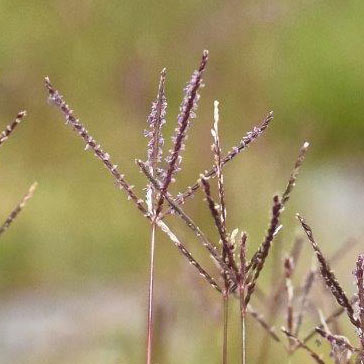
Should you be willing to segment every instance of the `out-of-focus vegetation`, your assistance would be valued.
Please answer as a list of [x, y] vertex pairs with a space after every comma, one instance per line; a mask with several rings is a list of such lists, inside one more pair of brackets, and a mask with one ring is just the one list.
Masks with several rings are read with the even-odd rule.
[[[364, 3], [360, 1], [218, 1], [17, 1], [0, 0], [0, 122], [3, 127], [23, 108], [30, 114], [0, 151], [0, 214], [4, 218], [33, 181], [39, 181], [38, 191], [23, 213], [2, 239], [0, 246], [0, 314], [6, 324], [0, 330], [3, 362], [68, 363], [138, 363], [143, 359], [148, 267], [148, 224], [116, 188], [104, 169], [69, 129], [64, 127], [59, 113], [47, 104], [42, 79], [48, 74], [92, 134], [103, 146], [142, 193], [145, 182], [134, 164], [134, 158], [145, 158], [146, 141], [142, 134], [151, 103], [156, 93], [160, 69], [167, 67], [168, 122], [165, 128], [165, 136], [173, 131], [184, 84], [197, 66], [203, 49], [209, 49], [210, 57], [197, 118], [191, 131], [180, 177], [173, 189], [178, 192], [213, 162], [210, 153], [213, 99], [221, 102], [221, 131], [225, 151], [234, 144], [271, 109], [276, 118], [265, 135], [226, 169], [229, 228], [238, 227], [249, 232], [251, 253], [264, 236], [273, 193], [283, 190], [298, 149], [304, 140], [310, 140], [312, 147], [291, 202], [285, 213], [281, 249], [290, 249], [297, 227], [294, 212], [303, 211], [317, 232], [323, 250], [330, 254], [349, 236], [360, 236], [363, 229], [363, 198], [364, 114], [363, 92], [364, 78], [363, 21]], [[160, 363], [187, 363], [218, 362], [220, 353], [219, 306], [215, 307], [214, 294], [185, 263], [176, 250], [164, 237], [158, 235], [157, 258], [157, 292], [160, 335], [156, 351]], [[185, 207], [211, 236], [217, 238], [200, 194]], [[355, 256], [355, 251], [335, 266], [342, 283], [350, 292]], [[260, 351], [258, 336], [263, 334], [254, 322], [248, 322], [248, 353], [255, 358]], [[178, 225], [196, 256], [207, 264], [211, 264], [184, 226]], [[238, 325], [232, 324], [231, 350], [238, 356]], [[264, 291], [272, 284], [269, 269], [262, 276]], [[272, 357], [284, 354], [278, 345], [272, 345]], [[306, 247], [303, 260], [310, 263], [311, 251]], [[303, 353], [297, 353], [296, 362], [309, 361]], [[313, 317], [306, 326], [311, 327], [317, 322]], [[249, 340], [249, 329], [255, 339]]]

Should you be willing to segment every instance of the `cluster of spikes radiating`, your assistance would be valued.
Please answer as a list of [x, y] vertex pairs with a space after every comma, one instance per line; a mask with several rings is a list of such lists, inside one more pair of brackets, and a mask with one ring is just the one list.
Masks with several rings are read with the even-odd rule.
[[[23, 197], [20, 201], [10, 213], [3, 223], [0, 227], [0, 235], [2, 235], [10, 226], [18, 216], [26, 204], [28, 200], [32, 197], [37, 186], [37, 183], [33, 183], [30, 187], [28, 191]], [[0, 133], [0, 147], [6, 142], [13, 133], [16, 128], [23, 120], [26, 116], [26, 111], [20, 111], [17, 115], [13, 121]]]
[[[150, 222], [155, 224], [169, 239], [209, 285], [222, 295], [239, 295], [242, 314], [248, 313], [267, 333], [275, 341], [282, 342], [273, 326], [251, 304], [251, 296], [256, 293], [257, 298], [265, 296], [257, 285], [270, 252], [274, 240], [281, 228], [281, 216], [289, 200], [309, 145], [306, 141], [300, 149], [288, 182], [282, 194], [274, 196], [268, 228], [259, 247], [249, 260], [247, 256], [247, 246], [248, 234], [235, 229], [229, 232], [227, 226], [227, 213], [224, 184], [223, 169], [227, 163], [233, 160], [263, 134], [273, 119], [273, 112], [268, 113], [259, 126], [253, 127], [227, 154], [223, 155], [219, 134], [219, 105], [217, 100], [214, 104], [214, 120], [212, 130], [213, 165], [197, 177], [196, 181], [175, 196], [169, 190], [171, 183], [175, 181], [177, 173], [181, 170], [182, 155], [187, 138], [187, 133], [196, 115], [200, 90], [203, 85], [203, 76], [208, 60], [208, 52], [204, 50], [199, 67], [192, 75], [184, 90], [184, 95], [177, 118], [177, 124], [168, 155], [163, 158], [164, 141], [161, 129], [166, 122], [167, 103], [165, 90], [166, 78], [166, 69], [161, 72], [157, 95], [147, 120], [148, 125], [145, 135], [148, 139], [147, 161], [136, 160], [137, 164], [148, 180], [146, 199], [138, 197], [132, 185], [127, 182], [124, 174], [120, 172], [118, 165], [112, 163], [110, 156], [88, 132], [58, 91], [52, 85], [49, 79], [44, 80], [49, 94], [49, 100], [56, 105], [63, 114], [67, 123], [83, 140], [87, 149], [91, 149], [113, 177], [117, 186], [124, 190], [127, 196]], [[358, 296], [349, 299], [343, 291], [313, 238], [312, 231], [302, 218], [298, 217], [313, 247], [319, 262], [319, 269], [310, 269], [304, 280], [300, 295], [298, 311], [294, 309], [294, 289], [292, 281], [298, 254], [295, 244], [292, 253], [284, 259], [284, 273], [281, 283], [276, 286], [272, 308], [279, 307], [280, 302], [279, 298], [285, 291], [287, 306], [287, 322], [282, 331], [288, 338], [287, 350], [291, 355], [298, 349], [305, 349], [317, 363], [323, 363], [322, 358], [307, 346], [307, 342], [318, 333], [331, 343], [334, 355], [340, 355], [344, 352], [347, 357], [354, 353], [361, 353], [362, 349], [352, 346], [347, 339], [331, 333], [326, 325], [333, 322], [345, 311], [357, 330], [362, 346], [364, 345], [364, 313], [363, 256], [359, 256], [355, 273], [358, 287]], [[320, 273], [340, 306], [319, 325], [302, 339], [298, 337], [313, 280]], [[216, 277], [197, 261], [182, 240], [165, 222], [165, 217], [173, 213], [183, 221], [206, 250], [220, 271], [220, 275]], [[193, 197], [202, 188], [203, 192], [217, 232], [218, 239], [216, 244], [203, 232], [192, 218], [183, 210], [183, 206], [189, 198]], [[211, 191], [210, 180], [216, 177], [217, 181], [218, 201], [216, 202]], [[355, 309], [355, 303], [359, 308]]]

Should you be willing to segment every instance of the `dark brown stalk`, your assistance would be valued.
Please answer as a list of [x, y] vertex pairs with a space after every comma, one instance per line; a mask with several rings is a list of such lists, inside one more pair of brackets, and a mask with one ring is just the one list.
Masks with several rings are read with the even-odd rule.
[[[194, 233], [199, 239], [204, 247], [207, 249], [214, 260], [223, 270], [227, 271], [230, 275], [234, 277], [232, 271], [226, 263], [222, 259], [215, 246], [209, 241], [205, 235], [192, 219], [177, 205], [175, 203], [167, 193], [164, 196], [169, 205], [173, 208], [177, 215], [181, 217], [186, 224]], [[135, 160], [141, 170], [152, 184], [155, 189], [162, 193], [162, 189], [161, 185], [150, 173], [146, 165], [140, 160]]]
[[316, 254], [320, 267], [320, 272], [325, 281], [326, 285], [330, 290], [335, 298], [338, 304], [343, 307], [346, 311], [349, 318], [352, 323], [356, 328], [360, 328], [360, 324], [359, 320], [354, 317], [354, 310], [352, 305], [346, 295], [344, 291], [337, 280], [334, 274], [331, 270], [328, 262], [322, 253], [320, 249], [313, 236], [313, 233], [311, 228], [299, 214], [296, 215], [301, 224], [303, 229], [305, 232]]
[[282, 332], [285, 333], [288, 338], [294, 341], [295, 341], [297, 346], [302, 348], [307, 351], [310, 355], [317, 363], [321, 364], [325, 364], [325, 363], [317, 353], [316, 353], [311, 349], [303, 342], [294, 335], [286, 330], [285, 328], [281, 328]]
[[258, 250], [256, 257], [256, 262], [254, 266], [254, 272], [251, 272], [250, 277], [248, 280], [247, 288], [247, 292], [245, 300], [246, 305], [249, 303], [251, 296], [254, 291], [255, 286], [261, 272], [264, 266], [265, 261], [269, 253], [272, 242], [275, 236], [279, 229], [279, 220], [281, 209], [281, 204], [278, 196], [274, 196], [273, 201], [272, 216], [267, 234], [265, 239]]
[[13, 122], [6, 127], [6, 129], [1, 132], [0, 137], [0, 146], [5, 142], [12, 133], [14, 130], [23, 119], [26, 115], [26, 111], [23, 111], [19, 112]]
[[[155, 176], [158, 172], [158, 165], [162, 157], [162, 149], [164, 141], [162, 136], [161, 129], [165, 122], [167, 104], [165, 94], [165, 85], [166, 71], [164, 68], [161, 73], [160, 81], [156, 100], [152, 105], [152, 109], [147, 121], [149, 128], [145, 134], [149, 139], [147, 152], [148, 156], [147, 161], [151, 175]], [[150, 182], [147, 191], [146, 198], [149, 212], [153, 217], [153, 221], [151, 225], [150, 256], [150, 269], [149, 282], [148, 305], [147, 330], [147, 364], [151, 364], [152, 360], [153, 330], [153, 317], [154, 295], [154, 271], [155, 249], [155, 234], [156, 230], [155, 215], [156, 192]]]
[[202, 75], [206, 67], [208, 59], [208, 52], [206, 49], [203, 54], [199, 69], [193, 73], [190, 81], [185, 89], [185, 96], [181, 104], [180, 113], [177, 118], [178, 127], [177, 125], [175, 136], [173, 137], [174, 145], [167, 160], [168, 164], [168, 168], [165, 174], [162, 190], [163, 194], [160, 195], [156, 208], [156, 216], [158, 217], [162, 209], [164, 198], [164, 194], [166, 193], [175, 173], [177, 172], [181, 159], [180, 153], [184, 147], [184, 143], [187, 131], [190, 124], [190, 120], [195, 117], [195, 112], [199, 98], [198, 91], [202, 82]]
[[19, 203], [13, 210], [9, 215], [5, 221], [0, 227], [0, 235], [4, 233], [9, 227], [14, 220], [15, 220], [26, 204], [28, 200], [32, 197], [37, 186], [37, 183], [33, 183], [26, 194]]
[[[72, 127], [86, 143], [86, 147], [90, 148], [94, 151], [95, 155], [105, 166], [115, 179], [117, 184], [120, 188], [124, 189], [129, 199], [133, 201], [137, 207], [148, 220], [152, 222], [153, 218], [148, 211], [144, 204], [143, 200], [138, 198], [134, 192], [132, 186], [127, 183], [123, 175], [119, 171], [117, 166], [111, 163], [109, 154], [104, 152], [99, 144], [89, 135], [87, 131], [78, 119], [73, 114], [73, 112], [65, 102], [57, 90], [53, 88], [48, 78], [46, 78], [45, 83], [49, 93], [50, 100], [61, 110], [65, 117], [66, 123], [71, 125]], [[169, 238], [178, 249], [183, 256], [197, 269], [201, 276], [203, 276], [211, 286], [221, 293], [221, 289], [216, 282], [201, 266], [193, 257], [183, 244], [169, 228], [164, 222], [158, 220], [157, 225]]]
[[[247, 149], [250, 144], [262, 135], [267, 128], [270, 123], [273, 119], [273, 112], [271, 111], [263, 120], [260, 126], [255, 127], [244, 136], [238, 145], [232, 148], [232, 149], [222, 160], [222, 167], [234, 158], [243, 151]], [[186, 200], [194, 196], [196, 192], [201, 186], [201, 178], [198, 178], [195, 184], [186, 188], [185, 191], [177, 195], [175, 202], [180, 205], [185, 203]], [[217, 171], [215, 165], [211, 169], [202, 174], [205, 179], [215, 178]], [[168, 209], [166, 212], [161, 214], [160, 217], [161, 218], [174, 211], [172, 209]]]

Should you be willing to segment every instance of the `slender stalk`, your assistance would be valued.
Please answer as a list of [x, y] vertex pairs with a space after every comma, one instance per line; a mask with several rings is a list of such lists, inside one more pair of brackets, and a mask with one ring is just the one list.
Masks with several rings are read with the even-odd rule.
[[223, 347], [222, 360], [222, 364], [227, 364], [227, 356], [228, 336], [228, 311], [229, 305], [228, 307], [229, 301], [229, 296], [226, 290], [225, 289], [223, 296], [223, 318], [224, 322], [223, 337]]
[[239, 289], [240, 307], [241, 329], [242, 351], [241, 349], [242, 359], [242, 364], [246, 364], [246, 331], [245, 318], [246, 314], [245, 295], [245, 280], [246, 276], [245, 272], [246, 266], [246, 243], [247, 237], [246, 233], [242, 233], [241, 239], [240, 250], [240, 260], [239, 283]]
[[147, 364], [151, 364], [152, 354], [152, 350], [153, 328], [153, 312], [154, 290], [154, 267], [155, 245], [155, 236], [156, 226], [154, 222], [152, 224], [151, 236], [150, 251], [150, 272], [149, 287], [148, 310], [147, 336]]
[[244, 364], [246, 363], [246, 328], [245, 317], [245, 313], [244, 292], [244, 288], [242, 284], [239, 285], [240, 303], [240, 307], [241, 327], [241, 333], [242, 353], [241, 351], [242, 358], [241, 362]]

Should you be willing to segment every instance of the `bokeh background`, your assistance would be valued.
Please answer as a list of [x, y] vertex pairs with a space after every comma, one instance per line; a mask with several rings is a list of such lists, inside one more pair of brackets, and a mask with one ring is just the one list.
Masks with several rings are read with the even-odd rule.
[[[209, 49], [210, 59], [197, 117], [191, 130], [183, 161], [183, 169], [172, 189], [176, 193], [212, 164], [210, 131], [214, 99], [220, 100], [223, 148], [225, 152], [272, 109], [276, 116], [267, 133], [225, 169], [229, 227], [248, 230], [250, 254], [263, 239], [268, 222], [272, 195], [283, 190], [300, 145], [306, 140], [311, 141], [311, 149], [291, 201], [284, 214], [282, 231], [261, 279], [260, 288], [268, 294], [281, 277], [281, 257], [290, 249], [297, 234], [301, 234], [294, 216], [298, 210], [311, 222], [324, 252], [330, 255], [350, 237], [361, 239], [363, 233], [364, 181], [363, 24], [364, 2], [357, 0], [347, 2], [318, 0], [238, 1], [187, 0], [159, 1], [86, 1], [0, 0], [0, 121], [2, 130], [21, 108], [30, 114], [0, 151], [0, 213], [3, 220], [34, 180], [40, 185], [33, 199], [8, 232], [0, 238], [0, 363], [142, 363], [144, 359], [149, 247], [149, 226], [137, 210], [114, 185], [112, 179], [90, 152], [84, 152], [81, 140], [67, 127], [58, 111], [46, 102], [43, 78], [48, 75], [87, 127], [142, 194], [146, 182], [134, 164], [134, 158], [145, 158], [146, 141], [143, 134], [151, 102], [156, 94], [160, 69], [167, 67], [168, 122], [164, 130], [168, 148], [184, 86], [199, 62], [202, 50]], [[157, 235], [155, 363], [219, 363], [221, 348], [221, 314], [219, 297], [200, 278], [162, 234]], [[333, 265], [340, 280], [350, 294], [355, 291], [352, 274], [357, 254], [363, 247], [359, 244]], [[248, 362], [261, 363], [262, 351], [267, 351], [264, 331], [248, 318]], [[186, 205], [186, 209], [213, 240], [218, 238], [201, 193]], [[199, 260], [213, 273], [215, 268], [199, 244], [179, 220], [169, 220]], [[239, 354], [239, 326], [237, 305], [231, 305], [230, 363], [238, 363]], [[318, 284], [310, 299], [327, 315], [337, 306]], [[305, 243], [293, 282], [299, 286], [312, 260], [312, 249]], [[280, 344], [272, 343], [267, 362], [284, 361], [287, 355]], [[307, 331], [319, 322], [317, 311], [313, 309], [306, 316], [303, 331]], [[354, 332], [343, 317], [337, 327], [357, 344]], [[298, 351], [291, 363], [311, 362], [306, 353]], [[263, 314], [271, 302], [256, 299], [252, 301]], [[312, 340], [309, 345], [327, 355], [329, 348]], [[278, 328], [285, 323], [284, 310], [277, 321]]]

